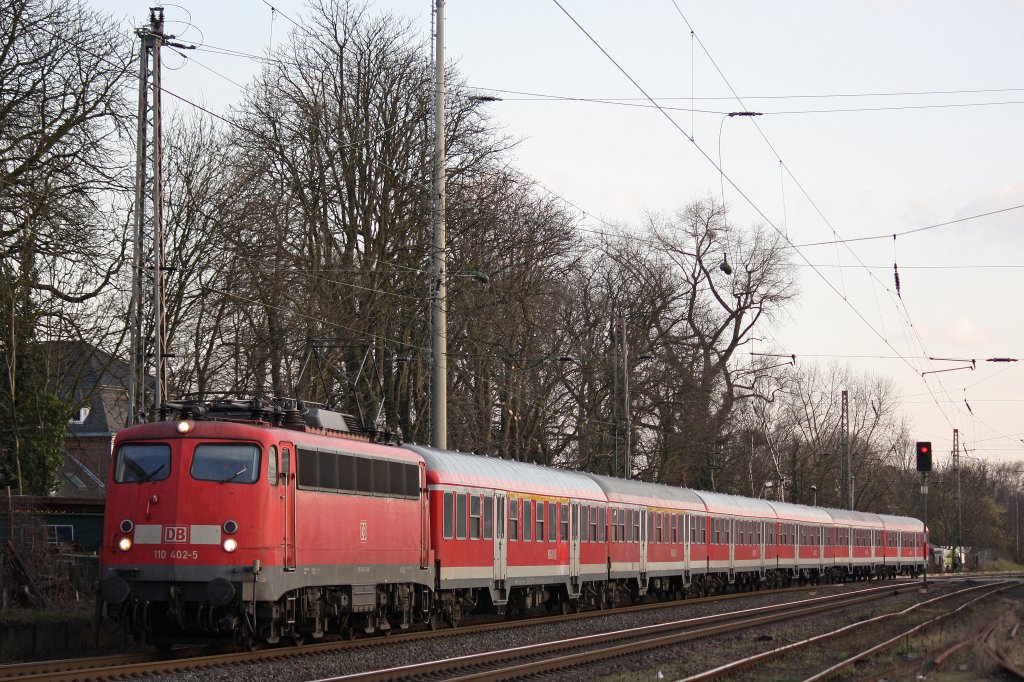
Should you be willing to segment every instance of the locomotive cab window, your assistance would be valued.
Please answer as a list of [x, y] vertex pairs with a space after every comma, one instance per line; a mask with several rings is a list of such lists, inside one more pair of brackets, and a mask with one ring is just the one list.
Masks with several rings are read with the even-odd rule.
[[210, 443], [197, 445], [193, 455], [190, 473], [194, 479], [224, 483], [240, 483], [249, 484], [254, 483], [259, 479], [260, 448], [253, 444], [215, 444]]
[[114, 465], [114, 480], [119, 483], [126, 483], [154, 481], [167, 479], [170, 474], [171, 460], [170, 446], [163, 444], [137, 444], [125, 443], [119, 447]]

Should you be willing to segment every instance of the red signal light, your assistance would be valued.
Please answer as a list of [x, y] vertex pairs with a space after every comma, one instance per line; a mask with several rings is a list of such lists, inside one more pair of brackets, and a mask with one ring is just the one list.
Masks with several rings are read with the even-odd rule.
[[932, 471], [932, 451], [930, 442], [916, 442], [917, 470], [920, 472]]

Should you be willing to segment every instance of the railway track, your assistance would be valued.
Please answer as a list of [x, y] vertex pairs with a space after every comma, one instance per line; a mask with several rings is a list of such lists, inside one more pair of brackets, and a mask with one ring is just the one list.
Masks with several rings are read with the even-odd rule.
[[[805, 682], [818, 682], [839, 677], [850, 671], [861, 661], [906, 641], [917, 633], [982, 601], [1012, 588], [1021, 586], [1018, 581], [994, 583], [967, 587], [920, 602], [900, 611], [881, 615], [837, 628], [800, 641], [733, 661], [727, 664], [685, 678], [686, 682], [693, 682], [732, 677], [742, 672], [744, 676], [759, 673], [771, 678], [770, 666], [774, 665], [777, 671], [781, 659], [797, 651], [828, 646], [828, 641], [844, 637], [844, 646], [849, 646], [850, 637], [858, 631], [868, 630], [888, 621], [899, 621], [917, 613], [938, 610], [938, 614], [869, 646], [819, 672], [808, 675]], [[953, 601], [953, 605], [943, 606], [947, 601]]]
[[673, 646], [685, 642], [776, 622], [799, 618], [885, 599], [897, 593], [920, 589], [919, 585], [910, 583], [871, 588], [855, 592], [813, 598], [660, 624], [550, 642], [376, 671], [325, 678], [319, 682], [381, 682], [393, 680], [443, 679], [461, 682], [517, 679], [535, 675], [554, 674], [567, 669], [612, 658], [635, 654], [643, 650]]
[[[297, 657], [505, 630], [635, 612], [679, 607], [683, 604], [704, 604], [748, 598], [758, 593], [742, 592], [685, 601], [658, 602], [621, 608], [610, 611], [590, 611], [574, 614], [505, 620], [436, 631], [420, 631], [394, 635], [387, 638], [376, 637], [354, 640], [336, 640], [262, 650], [211, 654], [208, 648], [175, 649], [171, 657], [154, 653], [141, 653], [0, 666], [0, 680], [21, 682], [29, 680], [97, 680], [221, 668], [241, 664], [278, 661]], [[637, 629], [632, 636], [622, 634], [617, 645], [615, 632], [605, 637], [610, 644], [602, 644], [599, 636], [590, 643], [578, 644], [592, 650], [620, 646], [619, 650], [608, 655], [614, 656], [637, 651], [652, 642], [651, 647], [687, 640], [840, 608], [883, 598], [894, 593], [920, 589], [920, 581], [898, 581], [836, 594], [712, 616], [707, 616]], [[522, 655], [555, 658], [574, 653], [563, 644], [553, 643], [524, 651]], [[394, 679], [395, 671], [352, 677], [348, 679]], [[808, 591], [807, 587], [771, 591], [765, 595]], [[459, 666], [489, 665], [468, 659], [459, 662]], [[836, 587], [827, 585], [810, 588], [820, 592]], [[552, 646], [551, 653], [538, 654], [544, 646]], [[578, 665], [584, 658], [575, 664], [569, 659], [557, 665]]]
[[[146, 652], [0, 665], [0, 680], [4, 681], [110, 679], [134, 675], [157, 674], [280, 659], [427, 639], [435, 639], [527, 627], [542, 623], [548, 624], [637, 612], [674, 608], [684, 604], [710, 604], [748, 598], [759, 593], [739, 592], [683, 601], [662, 601], [624, 607], [608, 611], [587, 611], [576, 614], [529, 617], [463, 626], [458, 628], [404, 633], [385, 638], [374, 637], [355, 640], [335, 640], [262, 650], [211, 654], [209, 647], [192, 647], [174, 650], [171, 654]], [[809, 587], [792, 587], [763, 594], [780, 594], [806, 592]], [[811, 588], [821, 592], [837, 586], [827, 585]], [[867, 589], [892, 589], [893, 583]]]

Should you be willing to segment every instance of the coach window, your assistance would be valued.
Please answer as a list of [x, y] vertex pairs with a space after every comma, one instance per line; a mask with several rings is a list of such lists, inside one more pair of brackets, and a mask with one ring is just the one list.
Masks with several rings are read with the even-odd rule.
[[548, 542], [556, 542], [558, 538], [558, 505], [553, 502], [549, 502], [547, 519], [548, 525]]
[[476, 540], [480, 539], [481, 525], [481, 500], [479, 495], [473, 494], [470, 498], [470, 539]]
[[279, 482], [277, 471], [278, 471], [278, 463], [277, 459], [278, 455], [276, 446], [272, 445], [271, 444], [268, 455], [268, 480], [272, 486], [277, 486]]
[[580, 538], [581, 542], [590, 542], [589, 525], [589, 514], [590, 510], [589, 506], [582, 506], [580, 511], [581, 515], [580, 524]]
[[569, 542], [569, 506], [565, 504], [560, 504], [560, 519], [561, 523], [560, 528], [560, 536], [562, 542]]
[[454, 495], [450, 492], [445, 492], [443, 496], [443, 539], [452, 539], [454, 534]]
[[539, 500], [536, 504], [536, 514], [535, 518], [536, 522], [536, 530], [535, 534], [536, 542], [544, 542], [545, 537], [544, 533], [545, 513], [545, 502]]
[[523, 536], [523, 541], [525, 542], [532, 541], [533, 534], [532, 519], [532, 500], [523, 500], [523, 512], [522, 516]]
[[114, 481], [120, 483], [146, 482], [166, 479], [170, 474], [171, 453], [168, 444], [138, 444], [126, 443], [119, 446], [114, 466]]
[[599, 522], [598, 526], [599, 538], [599, 542], [607, 542], [607, 507], [599, 507]]
[[511, 497], [509, 499], [509, 509], [508, 513], [509, 521], [509, 541], [518, 541], [519, 537], [519, 502], [517, 498]]
[[214, 481], [224, 483], [253, 483], [258, 479], [260, 456], [260, 448], [255, 444], [199, 444], [195, 449], [190, 470], [192, 477], [198, 480]]
[[456, 539], [463, 540], [467, 538], [467, 497], [470, 495], [459, 493], [456, 498], [456, 517], [455, 519]]
[[655, 516], [654, 521], [655, 531], [651, 539], [652, 539], [654, 543], [662, 543], [662, 516], [660, 512], [655, 512], [654, 515]]
[[[483, 496], [483, 540], [493, 540], [493, 513], [494, 507], [492, 497], [488, 496]], [[502, 517], [499, 513], [499, 519]]]

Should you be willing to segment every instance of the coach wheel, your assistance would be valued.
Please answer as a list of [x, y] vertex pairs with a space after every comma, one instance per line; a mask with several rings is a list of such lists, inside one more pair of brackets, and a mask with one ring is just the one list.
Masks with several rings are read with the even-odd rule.
[[304, 634], [296, 632], [292, 632], [289, 637], [292, 642], [294, 646], [301, 646], [305, 643], [305, 639]]

